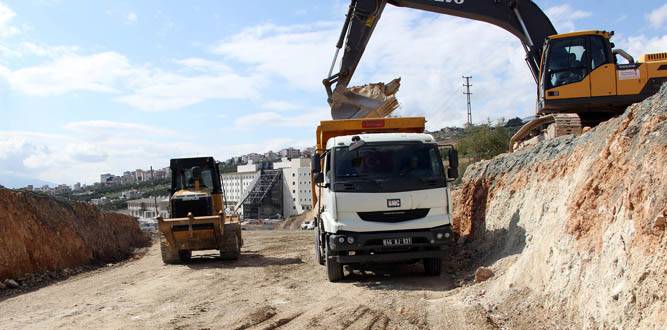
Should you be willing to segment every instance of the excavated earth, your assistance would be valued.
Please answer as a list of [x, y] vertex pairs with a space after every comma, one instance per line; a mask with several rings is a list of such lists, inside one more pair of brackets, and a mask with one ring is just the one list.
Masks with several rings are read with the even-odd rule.
[[72, 270], [83, 265], [110, 263], [125, 259], [137, 248], [148, 245], [149, 239], [140, 229], [135, 219], [121, 214], [100, 212], [95, 206], [83, 203], [62, 201], [57, 199], [29, 192], [19, 192], [0, 188], [0, 282], [6, 279], [30, 279], [32, 274], [50, 272], [53, 278], [56, 271]]
[[[80, 274], [30, 292], [0, 297], [0, 328], [61, 328], [288, 329], [322, 328], [347, 329], [667, 329], [667, 238], [665, 220], [667, 209], [667, 90], [662, 90], [658, 95], [628, 109], [625, 114], [576, 137], [564, 137], [473, 165], [467, 170], [461, 188], [454, 192], [455, 226], [461, 237], [438, 278], [423, 277], [421, 265], [392, 265], [349, 270], [344, 282], [328, 283], [324, 268], [313, 261], [313, 232], [289, 230], [245, 231], [241, 258], [235, 262], [220, 261], [213, 252], [198, 253], [189, 265], [163, 265], [158, 246], [154, 244], [143, 258]], [[51, 239], [47, 248], [54, 257], [75, 253]], [[26, 218], [30, 228], [38, 219]], [[44, 210], [44, 217], [53, 212]]]
[[[667, 214], [667, 89], [663, 88], [659, 94], [631, 107], [621, 116], [605, 123], [577, 138], [561, 138], [541, 144], [534, 148], [500, 156], [492, 160], [476, 164], [467, 171], [456, 201], [456, 228], [469, 239], [466, 244], [478, 261], [490, 265], [500, 276], [487, 284], [487, 301], [514, 301], [516, 314], [531, 310], [536, 306], [545, 310], [545, 315], [556, 315], [564, 327], [609, 328], [667, 328], [667, 236], [665, 232], [665, 218]], [[524, 326], [509, 320], [509, 325]]]

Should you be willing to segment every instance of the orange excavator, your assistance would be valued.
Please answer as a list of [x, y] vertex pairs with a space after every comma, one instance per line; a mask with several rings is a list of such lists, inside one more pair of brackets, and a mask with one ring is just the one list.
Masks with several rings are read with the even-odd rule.
[[[336, 51], [329, 75], [323, 82], [326, 89], [333, 119], [371, 118], [385, 116], [398, 106], [394, 95], [398, 89], [398, 80], [386, 85], [369, 85], [361, 88], [349, 88], [348, 85], [387, 4], [487, 22], [508, 31], [520, 40], [526, 53], [526, 61], [537, 84], [537, 95], [536, 118], [526, 124], [512, 137], [510, 149], [541, 140], [569, 134], [579, 134], [585, 126], [592, 127], [624, 112], [627, 107], [656, 93], [667, 78], [667, 53], [643, 54], [638, 61], [622, 49], [616, 49], [611, 39], [614, 33], [603, 31], [584, 31], [562, 34], [558, 34], [547, 15], [531, 0], [352, 0], [336, 47]], [[339, 72], [333, 73], [340, 49], [344, 49]], [[370, 96], [369, 90], [381, 91]]]

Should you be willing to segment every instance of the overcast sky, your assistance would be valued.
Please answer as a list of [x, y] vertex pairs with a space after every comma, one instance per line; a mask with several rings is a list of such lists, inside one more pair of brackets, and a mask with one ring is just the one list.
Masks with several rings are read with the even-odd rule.
[[[99, 179], [99, 173], [117, 173], [130, 169], [167, 166], [169, 158], [210, 154], [221, 160], [248, 152], [263, 152], [289, 146], [304, 147], [313, 145], [316, 122], [330, 117], [321, 81], [328, 70], [348, 2], [327, 0], [240, 1], [134, 1], [0, 0], [0, 185], [18, 182], [91, 183]], [[461, 75], [473, 75], [473, 120], [479, 122], [534, 114], [535, 84], [525, 64], [520, 42], [507, 32], [487, 24], [413, 10], [388, 6], [352, 83], [386, 81], [402, 76], [399, 115], [426, 115], [429, 130], [465, 123], [465, 105]], [[637, 57], [643, 52], [667, 50], [667, 5], [665, 1], [578, 1], [548, 1], [536, 1], [549, 14], [559, 32], [586, 29], [616, 30], [615, 43]]]

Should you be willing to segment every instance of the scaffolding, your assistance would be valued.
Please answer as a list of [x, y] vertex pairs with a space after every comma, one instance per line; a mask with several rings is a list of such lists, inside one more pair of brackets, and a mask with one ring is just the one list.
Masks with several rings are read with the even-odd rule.
[[246, 197], [243, 201], [243, 214], [245, 219], [259, 219], [263, 215], [261, 211], [263, 205], [268, 197], [271, 197], [271, 191], [282, 178], [282, 170], [278, 169], [273, 169], [271, 170], [262, 170], [260, 176]]

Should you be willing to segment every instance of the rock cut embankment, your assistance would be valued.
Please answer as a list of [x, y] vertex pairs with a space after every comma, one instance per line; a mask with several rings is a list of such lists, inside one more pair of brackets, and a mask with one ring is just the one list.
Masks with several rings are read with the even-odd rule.
[[657, 95], [631, 107], [621, 116], [604, 123], [578, 137], [563, 137], [471, 166], [465, 173], [461, 190], [456, 195], [455, 226], [468, 240], [467, 244], [481, 254], [482, 263], [493, 268], [499, 276], [488, 284], [487, 295], [492, 303], [512, 302], [520, 314], [542, 309], [561, 326], [595, 328], [667, 328], [667, 239], [665, 219], [667, 215], [667, 89], [663, 88]]
[[93, 263], [102, 263], [119, 261], [131, 254], [134, 249], [146, 245], [149, 241], [148, 237], [141, 231], [135, 219], [121, 214], [101, 212], [94, 206], [78, 202], [67, 202], [29, 192], [19, 192], [0, 188], [0, 280], [7, 278], [17, 278], [24, 274], [58, 270]]

